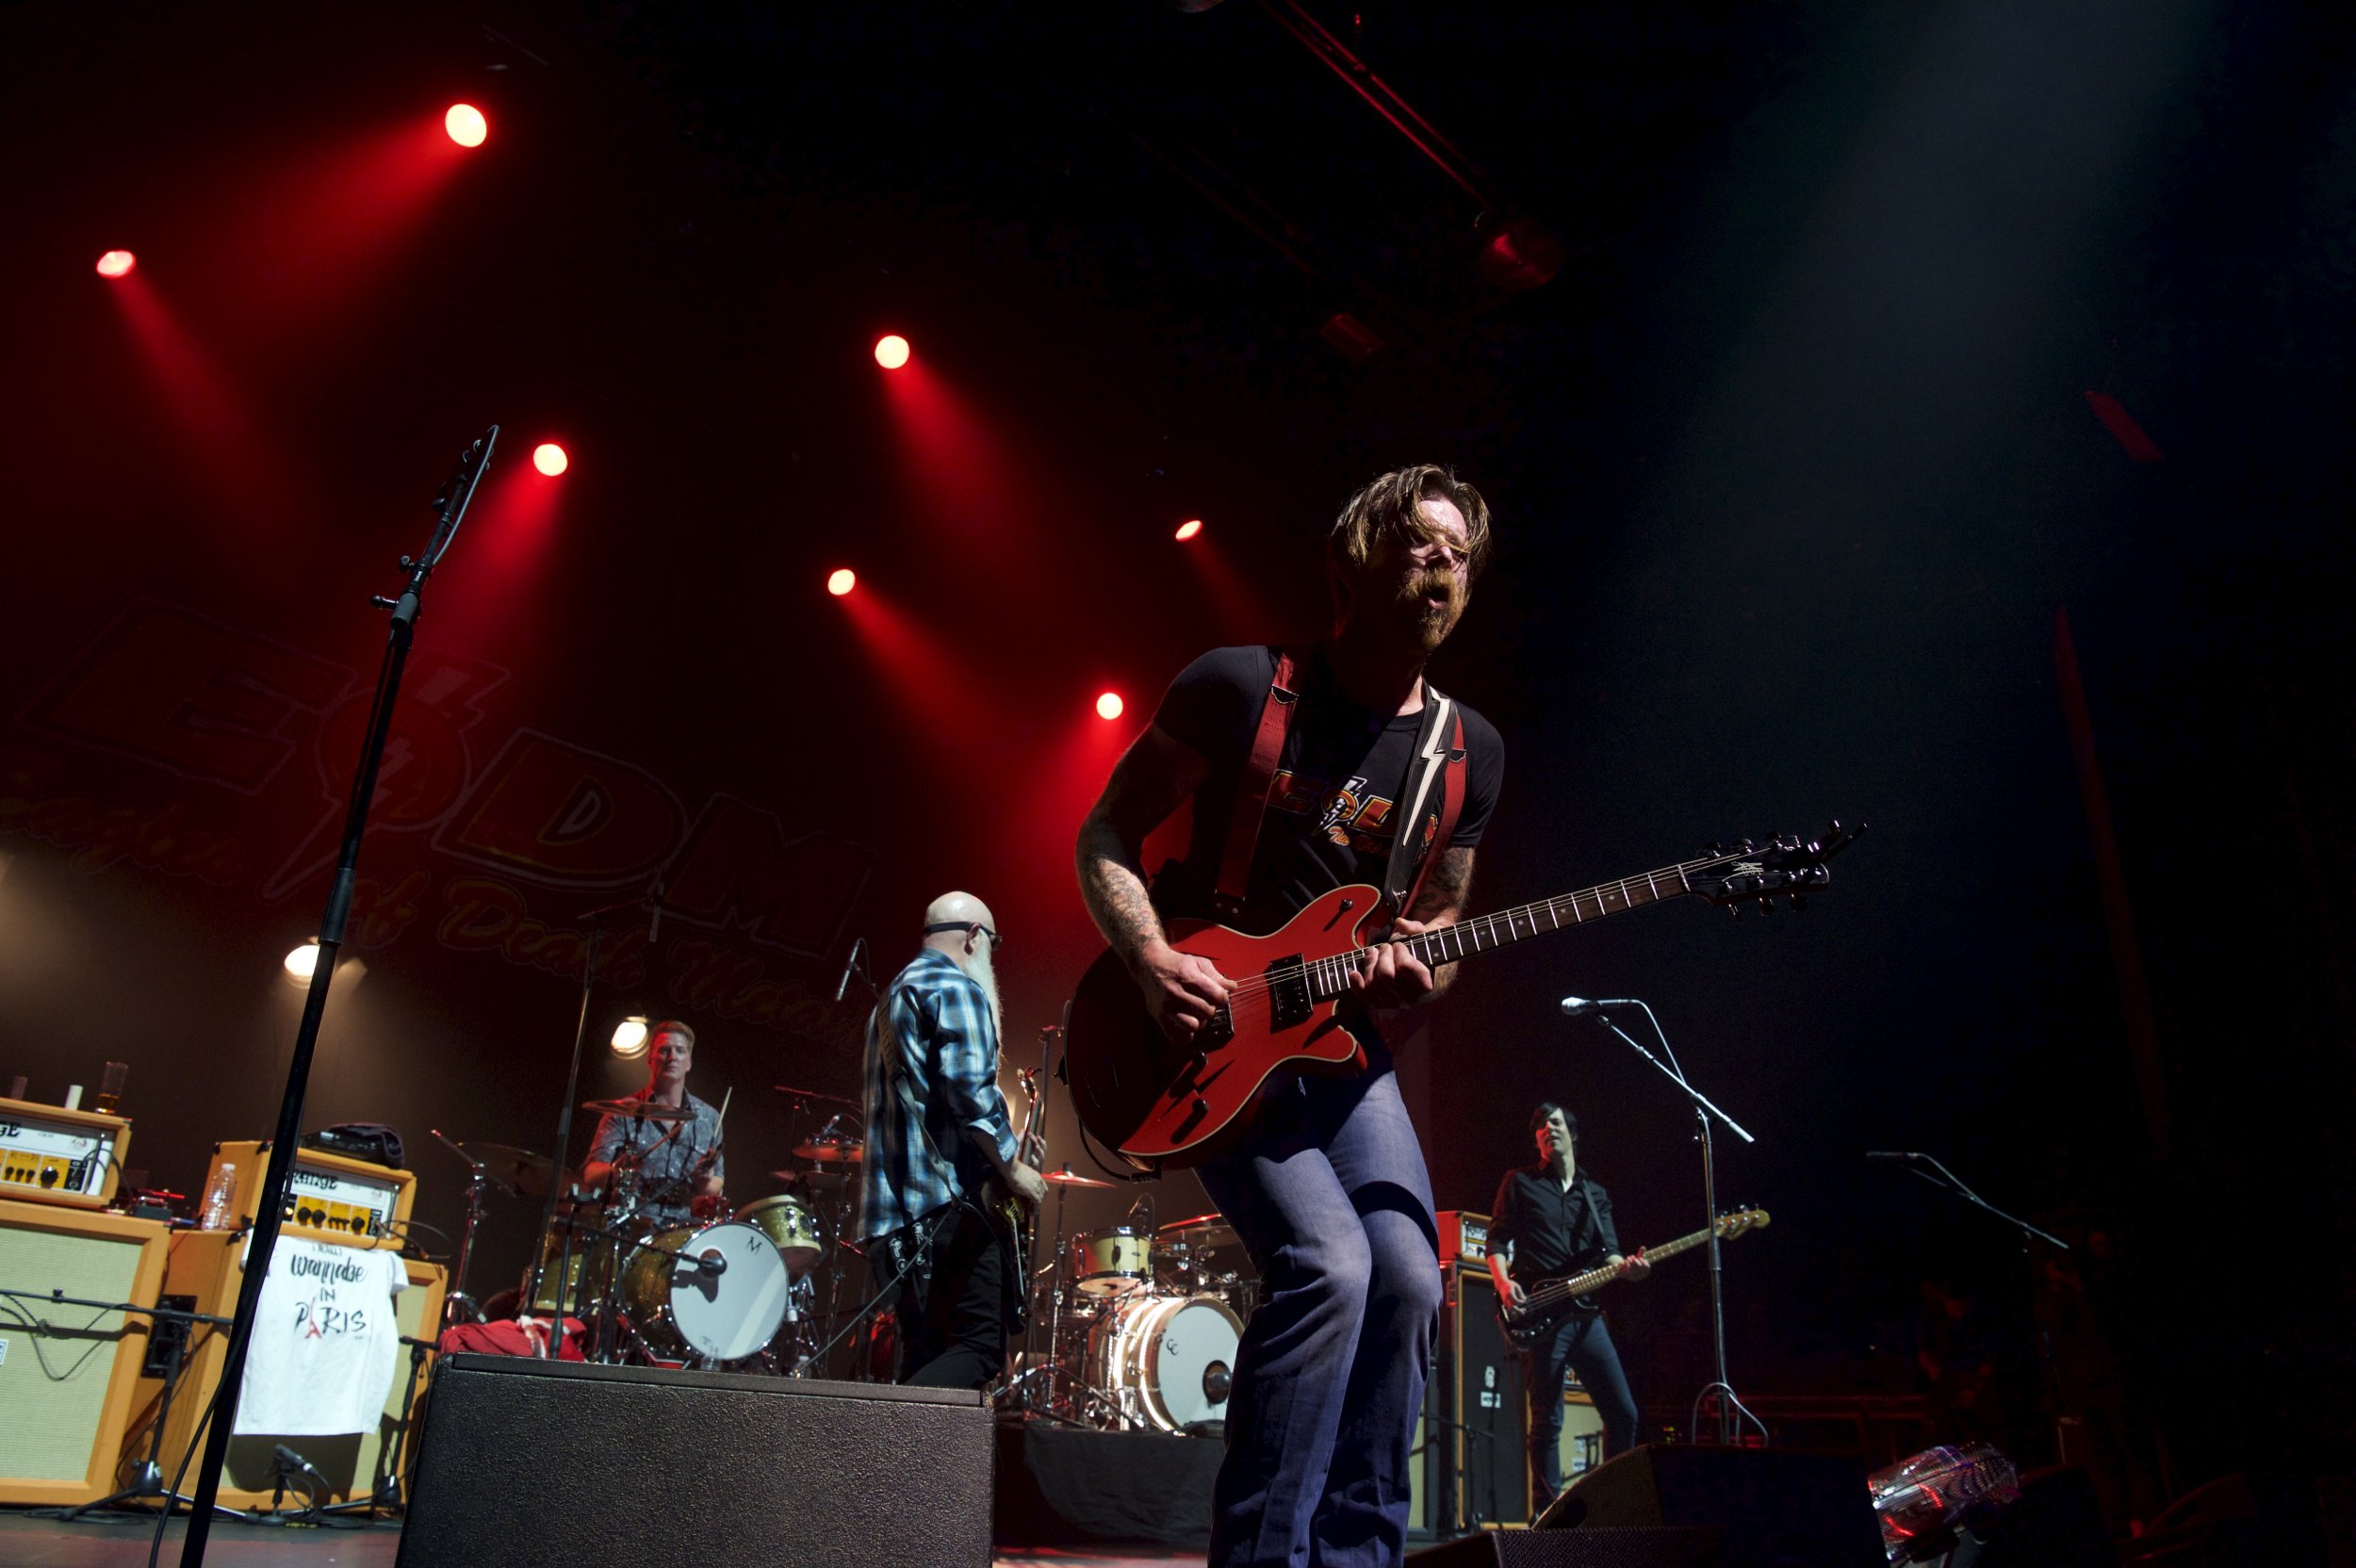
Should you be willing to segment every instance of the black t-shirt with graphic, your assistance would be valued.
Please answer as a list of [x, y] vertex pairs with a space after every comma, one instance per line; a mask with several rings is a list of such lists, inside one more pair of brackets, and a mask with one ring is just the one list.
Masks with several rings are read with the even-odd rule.
[[[1242, 919], [1228, 923], [1253, 933], [1269, 933], [1324, 891], [1353, 883], [1383, 885], [1422, 713], [1384, 716], [1355, 705], [1336, 685], [1319, 644], [1294, 675], [1299, 700], [1260, 829]], [[1210, 774], [1195, 792], [1190, 843], [1181, 866], [1155, 878], [1154, 898], [1164, 916], [1208, 918], [1238, 787], [1275, 668], [1277, 650], [1265, 645], [1213, 649], [1178, 675], [1162, 700], [1154, 724], [1210, 761]], [[1460, 703], [1467, 752], [1464, 800], [1449, 842], [1462, 848], [1477, 844], [1494, 808], [1504, 771], [1502, 741], [1488, 721]]]

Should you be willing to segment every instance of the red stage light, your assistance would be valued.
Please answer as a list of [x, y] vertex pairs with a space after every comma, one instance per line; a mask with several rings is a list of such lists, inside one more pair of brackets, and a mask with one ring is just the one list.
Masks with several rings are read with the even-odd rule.
[[569, 466], [568, 455], [562, 446], [552, 442], [539, 444], [533, 450], [532, 463], [539, 472], [550, 478], [564, 474]]
[[127, 250], [110, 250], [103, 254], [97, 262], [95, 270], [100, 276], [111, 279], [121, 278], [129, 274], [137, 265], [135, 254]]
[[896, 335], [887, 335], [878, 339], [875, 348], [875, 357], [877, 364], [887, 369], [898, 369], [908, 362], [911, 351], [908, 339]]
[[481, 110], [470, 105], [461, 103], [451, 106], [445, 114], [444, 127], [452, 141], [463, 147], [471, 148], [481, 146], [487, 138], [487, 120]]
[[1099, 717], [1106, 721], [1117, 720], [1124, 710], [1124, 701], [1118, 693], [1107, 691], [1099, 695], [1094, 707]]
[[1203, 519], [1196, 518], [1184, 521], [1175, 531], [1175, 539], [1182, 542], [1190, 540], [1198, 536], [1203, 529]]
[[826, 580], [827, 592], [836, 596], [845, 596], [852, 592], [857, 582], [856, 573], [851, 568], [839, 568], [830, 573]]

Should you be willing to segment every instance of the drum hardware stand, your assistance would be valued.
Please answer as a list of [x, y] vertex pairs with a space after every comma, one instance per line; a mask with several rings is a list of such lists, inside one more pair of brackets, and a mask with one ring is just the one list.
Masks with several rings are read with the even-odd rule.
[[[160, 1465], [171, 1404], [184, 1367], [189, 1334], [196, 1323], [224, 1329], [233, 1326], [234, 1319], [159, 1304], [150, 1307], [70, 1297], [58, 1291], [34, 1292], [0, 1287], [0, 1298], [56, 1306], [75, 1306], [147, 1317], [157, 1324], [175, 1324], [178, 1331], [170, 1336], [160, 1392], [146, 1457], [138, 1462], [130, 1484], [106, 1496], [74, 1507], [60, 1516], [70, 1522], [89, 1512], [133, 1501], [164, 1500], [166, 1515], [177, 1505], [193, 1506], [194, 1498], [168, 1491]], [[236, 1518], [246, 1517], [241, 1511], [215, 1502], [214, 1508]]]
[[209, 1427], [181, 1557], [182, 1568], [200, 1568], [205, 1559], [248, 1353], [284, 1210], [323, 1013], [348, 922], [357, 877], [357, 861], [426, 583], [454, 538], [499, 433], [496, 424], [467, 447], [434, 502], [436, 524], [422, 555], [399, 559], [407, 580], [397, 599], [377, 596], [371, 603], [389, 612], [386, 646], [348, 805], [339, 852], [318, 934], [319, 951], [290, 1058], [250, 1240], [251, 1249], [221, 1364], [217, 1410]]
[[447, 1295], [443, 1305], [442, 1327], [463, 1322], [482, 1323], [483, 1311], [466, 1288], [477, 1229], [484, 1210], [483, 1199], [486, 1189], [497, 1184], [504, 1191], [509, 1190], [488, 1175], [486, 1167], [436, 1129], [429, 1129], [432, 1135], [467, 1164], [469, 1170], [466, 1198], [466, 1211], [450, 1292]]
[[[584, 911], [578, 919], [588, 928], [579, 1011], [566, 1084], [560, 1106], [553, 1157], [555, 1174], [561, 1175], [568, 1167], [572, 1119], [578, 1093], [592, 1001], [598, 967], [606, 915], [642, 908], [651, 908], [649, 947], [659, 935], [663, 888], [667, 866], [657, 873], [646, 895]], [[543, 1237], [555, 1226], [560, 1183], [551, 1177], [541, 1230]], [[538, 1300], [546, 1261], [544, 1246], [535, 1256], [525, 1298]], [[550, 1344], [543, 1348], [543, 1360], [553, 1356], [553, 1335]]]
[[[1678, 1087], [1692, 1102], [1698, 1126], [1704, 1181], [1715, 1379], [1695, 1395], [1688, 1430], [1698, 1430], [1700, 1406], [1713, 1394], [1717, 1396], [1718, 1443], [1732, 1446], [1742, 1419], [1757, 1429], [1762, 1445], [1772, 1440], [1765, 1424], [1743, 1405], [1728, 1380], [1726, 1352], [1722, 1255], [1714, 1185], [1714, 1162], [1710, 1120], [1714, 1117], [1747, 1144], [1758, 1140], [1693, 1086], [1683, 1073], [1652, 1008], [1639, 999], [1621, 999], [1608, 1003], [1590, 1003], [1579, 998], [1565, 998], [1562, 1005], [1568, 1016], [1587, 1014], [1628, 1044]], [[1667, 1058], [1666, 1062], [1619, 1027], [1601, 1008], [1608, 1006], [1632, 1006], [1643, 1010]]]

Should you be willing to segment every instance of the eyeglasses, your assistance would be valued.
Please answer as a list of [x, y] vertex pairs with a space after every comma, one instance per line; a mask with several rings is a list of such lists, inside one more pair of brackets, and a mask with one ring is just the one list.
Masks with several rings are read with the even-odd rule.
[[932, 923], [924, 927], [924, 934], [928, 935], [950, 932], [979, 931], [989, 938], [993, 953], [1004, 946], [1005, 939], [991, 928], [980, 923], [968, 923], [949, 922]]

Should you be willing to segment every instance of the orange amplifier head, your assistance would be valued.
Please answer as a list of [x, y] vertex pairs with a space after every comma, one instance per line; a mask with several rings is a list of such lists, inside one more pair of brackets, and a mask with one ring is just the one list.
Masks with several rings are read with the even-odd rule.
[[1439, 1237], [1439, 1259], [1443, 1267], [1458, 1262], [1477, 1266], [1485, 1265], [1487, 1254], [1487, 1238], [1491, 1217], [1467, 1211], [1440, 1211], [1436, 1217]]
[[104, 1208], [116, 1195], [130, 1136], [130, 1121], [121, 1117], [0, 1098], [0, 1199], [56, 1203], [92, 1209]]
[[[415, 1174], [307, 1148], [296, 1151], [284, 1217], [286, 1232], [314, 1240], [368, 1246], [405, 1227], [414, 1204]], [[222, 1164], [235, 1165], [231, 1207], [241, 1225], [254, 1217], [270, 1151], [268, 1142], [218, 1143], [201, 1192], [208, 1193]]]

